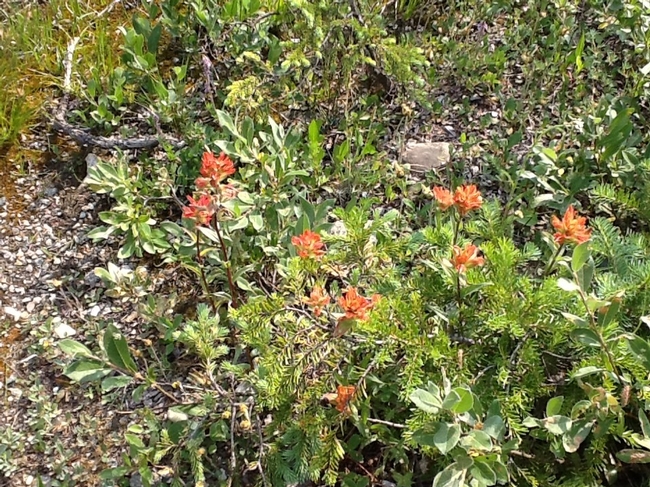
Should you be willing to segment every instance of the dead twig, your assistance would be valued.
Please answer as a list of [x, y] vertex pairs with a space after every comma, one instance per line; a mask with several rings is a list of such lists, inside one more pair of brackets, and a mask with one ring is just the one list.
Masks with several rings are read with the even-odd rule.
[[262, 461], [264, 453], [264, 447], [263, 434], [262, 430], [261, 421], [259, 415], [256, 415], [257, 428], [258, 432], [259, 442], [258, 463], [257, 467], [259, 472], [262, 479], [263, 484], [265, 487], [270, 486], [270, 484], [267, 479], [264, 471], [262, 465]]
[[[105, 149], [119, 149], [123, 150], [138, 149], [153, 149], [162, 143], [170, 145], [176, 149], [183, 147], [186, 142], [169, 137], [139, 137], [135, 138], [107, 137], [93, 135], [67, 122], [65, 117], [68, 107], [71, 91], [72, 70], [75, 51], [81, 37], [73, 37], [68, 44], [65, 57], [63, 62], [64, 68], [64, 75], [63, 88], [64, 96], [57, 109], [54, 113], [52, 124], [53, 129], [70, 137], [81, 145], [97, 147]], [[114, 1], [109, 7], [113, 6], [118, 1]], [[106, 13], [106, 9], [101, 14]]]
[[367, 418], [367, 421], [371, 423], [381, 424], [384, 425], [400, 429], [405, 429], [407, 426], [403, 424], [399, 423], [392, 422], [374, 418]]

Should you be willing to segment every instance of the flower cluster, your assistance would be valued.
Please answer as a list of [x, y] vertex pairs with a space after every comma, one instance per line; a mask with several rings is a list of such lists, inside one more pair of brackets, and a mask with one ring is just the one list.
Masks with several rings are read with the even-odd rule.
[[314, 315], [317, 317], [321, 315], [323, 308], [329, 304], [331, 300], [329, 295], [326, 294], [321, 286], [315, 286], [311, 292], [310, 297], [304, 299], [305, 304], [306, 304], [313, 308]]
[[221, 184], [224, 179], [232, 175], [236, 172], [233, 162], [225, 153], [221, 153], [218, 158], [211, 152], [204, 152], [202, 159], [202, 164], [200, 170], [201, 177], [197, 178], [196, 183], [197, 188], [204, 189], [211, 187], [216, 190], [219, 190]]
[[453, 249], [452, 263], [459, 273], [464, 273], [469, 268], [480, 266], [484, 265], [484, 258], [479, 255], [479, 249], [475, 245], [469, 244], [463, 250], [458, 246], [454, 246]]
[[194, 220], [197, 225], [209, 225], [212, 217], [215, 213], [219, 203], [234, 198], [237, 194], [236, 188], [230, 183], [222, 183], [225, 179], [236, 172], [233, 162], [226, 154], [222, 153], [217, 157], [211, 152], [204, 152], [200, 172], [201, 176], [195, 180], [195, 184], [199, 192], [193, 196], [188, 196], [189, 205], [183, 208], [183, 217]]
[[298, 254], [301, 258], [311, 258], [319, 261], [325, 253], [324, 246], [320, 235], [310, 230], [306, 230], [299, 236], [292, 237], [292, 244], [297, 248]]
[[557, 231], [554, 235], [554, 239], [558, 244], [563, 245], [568, 242], [574, 243], [578, 245], [589, 240], [591, 236], [591, 229], [587, 228], [586, 223], [586, 218], [578, 215], [573, 206], [569, 206], [561, 220], [557, 216], [553, 215], [552, 220], [552, 225]]
[[193, 219], [197, 225], [209, 225], [212, 217], [215, 212], [215, 210], [211, 196], [208, 194], [203, 194], [196, 200], [192, 196], [188, 196], [189, 206], [183, 207], [183, 217], [189, 219]]
[[464, 216], [471, 211], [480, 208], [482, 204], [482, 198], [480, 193], [475, 185], [464, 185], [457, 188], [453, 193], [448, 189], [441, 187], [433, 187], [434, 196], [441, 210], [445, 211], [453, 206], [457, 209], [460, 215]]
[[337, 301], [345, 313], [343, 320], [352, 320], [367, 321], [369, 317], [369, 312], [375, 305], [379, 301], [380, 297], [377, 293], [370, 298], [366, 298], [359, 295], [357, 289], [353, 287], [347, 289], [345, 294]]

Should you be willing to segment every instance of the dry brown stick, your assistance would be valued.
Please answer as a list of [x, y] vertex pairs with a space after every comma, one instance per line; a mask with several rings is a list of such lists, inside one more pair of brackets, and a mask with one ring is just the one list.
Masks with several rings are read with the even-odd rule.
[[[63, 85], [64, 97], [54, 114], [52, 122], [52, 126], [56, 131], [69, 136], [81, 145], [99, 147], [105, 149], [120, 149], [124, 150], [133, 149], [151, 149], [156, 147], [163, 141], [175, 148], [180, 148], [184, 146], [186, 142], [169, 137], [163, 139], [156, 137], [144, 137], [132, 138], [106, 137], [93, 135], [69, 123], [65, 119], [65, 114], [68, 110], [68, 106], [71, 90], [72, 69], [74, 57], [74, 52], [81, 37], [75, 37], [70, 40], [63, 63], [64, 67], [64, 80]], [[118, 2], [114, 2], [110, 5], [113, 5]]]
[[264, 448], [263, 435], [261, 421], [260, 417], [256, 414], [257, 427], [260, 445], [259, 444], [258, 463], [258, 470], [262, 478], [263, 484], [266, 487], [270, 485], [267, 479], [262, 466], [262, 462], [264, 454]]

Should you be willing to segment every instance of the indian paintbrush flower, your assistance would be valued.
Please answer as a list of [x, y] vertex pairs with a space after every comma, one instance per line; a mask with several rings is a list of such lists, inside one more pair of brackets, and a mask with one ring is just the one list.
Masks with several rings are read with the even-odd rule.
[[325, 253], [324, 246], [320, 235], [310, 230], [305, 230], [301, 235], [292, 237], [291, 242], [297, 248], [298, 254], [301, 258], [313, 258], [319, 261]]
[[453, 194], [447, 189], [442, 187], [437, 186], [433, 188], [434, 196], [441, 210], [444, 211], [453, 206], [454, 202]]
[[192, 196], [188, 196], [189, 205], [183, 208], [183, 218], [193, 219], [197, 225], [209, 225], [209, 224], [214, 213], [213, 202], [209, 194], [201, 194], [197, 201]]
[[586, 218], [578, 215], [573, 206], [569, 206], [561, 220], [557, 216], [553, 215], [552, 220], [552, 225], [557, 231], [554, 235], [554, 239], [558, 244], [562, 245], [567, 242], [571, 242], [578, 245], [589, 240], [591, 236], [591, 229], [587, 228], [586, 223]]
[[456, 206], [461, 216], [466, 215], [469, 211], [480, 208], [482, 204], [482, 198], [480, 193], [475, 185], [464, 185], [459, 187], [455, 190], [453, 198], [455, 206]]
[[482, 266], [484, 263], [484, 258], [478, 255], [479, 249], [475, 245], [469, 244], [463, 250], [458, 246], [454, 246], [453, 249], [452, 263], [458, 272], [462, 273], [466, 271], [466, 269], [478, 266]]
[[303, 300], [308, 305], [313, 308], [314, 315], [317, 317], [321, 314], [323, 307], [329, 304], [331, 300], [329, 295], [326, 294], [321, 286], [314, 286], [310, 294], [310, 297]]

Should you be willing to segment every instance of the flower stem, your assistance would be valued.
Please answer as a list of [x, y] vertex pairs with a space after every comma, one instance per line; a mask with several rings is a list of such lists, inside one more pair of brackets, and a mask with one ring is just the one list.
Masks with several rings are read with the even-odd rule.
[[197, 226], [196, 233], [196, 245], [197, 261], [199, 269], [201, 282], [203, 288], [205, 293], [210, 299], [213, 309], [216, 313], [216, 304], [209, 290], [208, 284], [203, 265], [203, 259], [200, 253], [200, 233]]
[[[593, 332], [597, 335], [601, 348], [604, 353], [613, 373], [622, 381], [622, 376], [607, 344], [603, 337], [595, 319], [594, 314], [590, 309], [587, 301], [587, 297], [585, 293], [581, 288], [578, 292], [582, 302], [589, 316], [589, 325]], [[578, 277], [577, 273], [573, 272], [573, 276], [576, 282], [578, 282]]]
[[462, 223], [462, 217], [456, 212], [454, 216], [454, 233], [452, 242], [452, 246], [455, 246], [457, 243], [461, 225]]
[[547, 265], [543, 274], [542, 277], [547, 277], [553, 268], [560, 254], [564, 247], [564, 244], [560, 244]]
[[464, 332], [464, 326], [462, 313], [462, 309], [463, 301], [462, 303], [461, 282], [461, 272], [457, 270], [456, 277], [456, 284], [457, 300], [458, 314], [459, 332], [462, 336]]
[[232, 307], [236, 309], [239, 305], [236, 288], [234, 282], [232, 274], [231, 264], [229, 260], [226, 246], [221, 233], [218, 220], [218, 216], [215, 214], [213, 222], [215, 231], [217, 235], [220, 245], [221, 249], [222, 257], [226, 270], [227, 278], [231, 296]]

